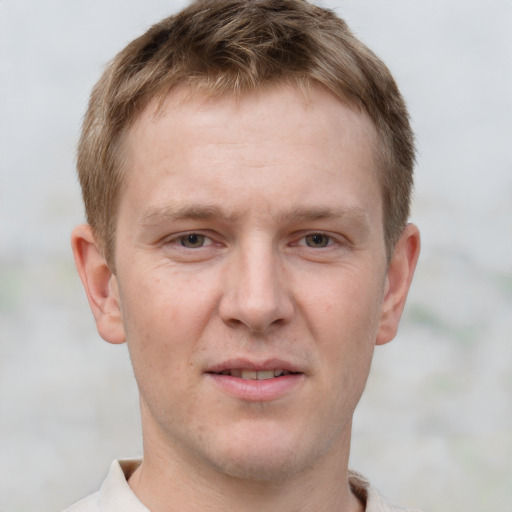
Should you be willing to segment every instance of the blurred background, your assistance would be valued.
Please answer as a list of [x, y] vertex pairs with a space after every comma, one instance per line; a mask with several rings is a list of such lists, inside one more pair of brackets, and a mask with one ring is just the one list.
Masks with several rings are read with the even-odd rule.
[[[382, 493], [398, 503], [438, 512], [512, 512], [512, 0], [391, 0], [325, 1], [321, 4], [335, 9], [392, 70], [409, 105], [419, 146], [413, 219], [422, 229], [423, 251], [399, 335], [393, 343], [377, 349], [372, 374], [355, 419], [351, 465], [369, 477]], [[137, 395], [125, 346], [108, 346], [97, 334], [73, 264], [68, 238], [72, 227], [84, 219], [74, 168], [74, 151], [88, 95], [107, 60], [150, 25], [181, 7], [184, 2], [167, 0], [0, 0], [0, 511], [57, 511], [98, 488], [112, 459], [141, 453]]]

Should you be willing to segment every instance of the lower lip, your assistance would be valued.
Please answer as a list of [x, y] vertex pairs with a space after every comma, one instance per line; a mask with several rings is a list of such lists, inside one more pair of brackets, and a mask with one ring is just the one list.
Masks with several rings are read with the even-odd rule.
[[294, 391], [304, 380], [304, 374], [292, 374], [270, 379], [260, 380], [253, 380], [234, 377], [228, 375], [224, 375], [208, 373], [207, 376], [218, 386], [225, 392], [237, 398], [248, 401], [271, 401], [281, 398]]

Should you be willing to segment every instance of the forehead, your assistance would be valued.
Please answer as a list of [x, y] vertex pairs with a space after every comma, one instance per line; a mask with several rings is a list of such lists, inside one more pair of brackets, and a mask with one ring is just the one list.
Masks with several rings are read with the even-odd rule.
[[[167, 126], [180, 124], [180, 130], [174, 135], [178, 138], [188, 137], [187, 128], [191, 128], [195, 135], [200, 128], [214, 128], [218, 135], [228, 134], [232, 137], [233, 131], [229, 129], [234, 123], [241, 127], [251, 124], [255, 132], [265, 133], [277, 139], [284, 134], [280, 129], [296, 122], [303, 130], [303, 138], [308, 138], [311, 143], [322, 145], [322, 142], [328, 143], [337, 137], [337, 129], [342, 124], [350, 124], [350, 131], [356, 137], [361, 135], [373, 143], [377, 141], [376, 129], [366, 112], [354, 104], [343, 101], [318, 83], [305, 81], [297, 83], [271, 83], [246, 93], [215, 93], [200, 84], [191, 88], [176, 86], [167, 95], [154, 97], [136, 118], [128, 131], [127, 143], [128, 147], [139, 138], [142, 132], [149, 132], [152, 128], [161, 129], [163, 119]], [[216, 130], [224, 120], [230, 120], [229, 125], [224, 125], [222, 131]], [[245, 135], [236, 128], [240, 136]]]
[[[371, 188], [375, 186], [375, 129], [367, 115], [346, 105], [322, 87], [314, 85], [306, 91], [293, 86], [275, 85], [246, 95], [213, 97], [200, 93], [193, 93], [183, 88], [174, 90], [162, 101], [154, 100], [139, 116], [130, 130], [125, 141], [126, 187], [142, 191], [150, 182], [162, 182], [161, 195], [155, 189], [151, 195], [144, 196], [146, 201], [166, 203], [166, 195], [186, 196], [193, 192], [196, 198], [224, 192], [227, 187], [243, 201], [251, 192], [260, 193], [266, 185], [268, 194], [261, 199], [268, 205], [287, 201], [283, 194], [272, 194], [275, 189], [289, 189], [308, 197], [308, 189], [325, 185], [337, 174], [345, 174], [345, 180], [368, 182]], [[169, 180], [173, 180], [173, 187], [164, 186]]]

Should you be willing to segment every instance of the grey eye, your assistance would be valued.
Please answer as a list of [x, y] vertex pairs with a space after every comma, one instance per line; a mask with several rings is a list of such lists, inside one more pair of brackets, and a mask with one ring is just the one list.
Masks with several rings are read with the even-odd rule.
[[203, 246], [205, 242], [205, 236], [197, 233], [192, 233], [179, 238], [181, 246], [188, 248], [199, 248]]
[[316, 233], [305, 236], [305, 242], [308, 247], [312, 247], [321, 248], [326, 247], [330, 241], [330, 237], [326, 235], [319, 233]]

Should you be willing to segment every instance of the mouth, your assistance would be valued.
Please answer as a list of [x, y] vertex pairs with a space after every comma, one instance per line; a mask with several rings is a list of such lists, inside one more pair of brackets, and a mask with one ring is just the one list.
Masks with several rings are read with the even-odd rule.
[[268, 402], [291, 396], [298, 392], [305, 383], [306, 375], [303, 368], [290, 362], [279, 358], [256, 361], [243, 358], [236, 358], [227, 360], [207, 368], [205, 373], [213, 384], [224, 393], [237, 399], [252, 402]]
[[290, 371], [280, 368], [264, 370], [257, 370], [238, 368], [231, 368], [233, 369], [228, 369], [217, 372], [207, 372], [216, 375], [229, 376], [242, 379], [249, 380], [267, 380], [282, 377], [289, 375], [297, 374], [299, 372], [294, 372]]

